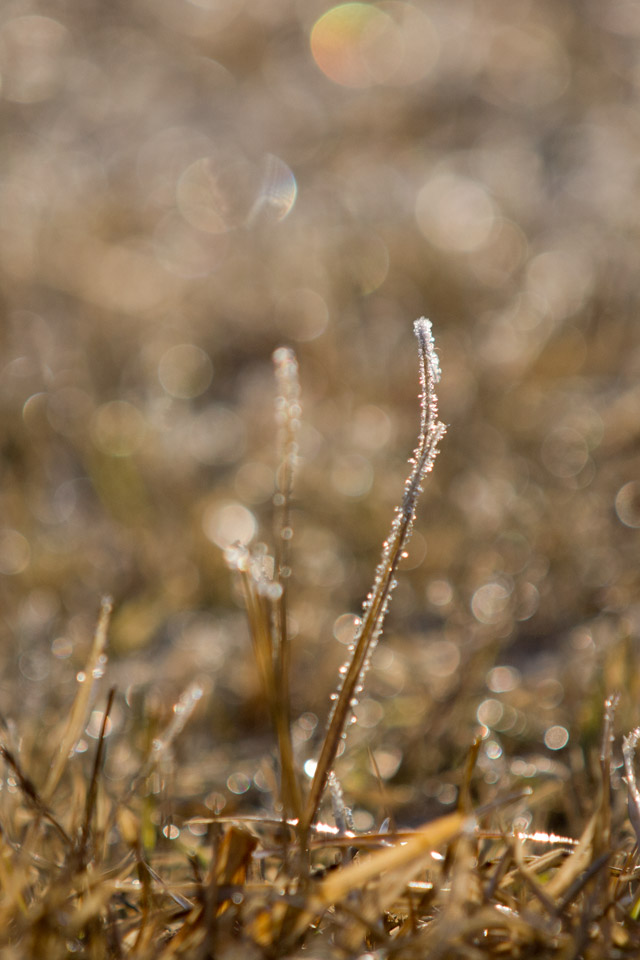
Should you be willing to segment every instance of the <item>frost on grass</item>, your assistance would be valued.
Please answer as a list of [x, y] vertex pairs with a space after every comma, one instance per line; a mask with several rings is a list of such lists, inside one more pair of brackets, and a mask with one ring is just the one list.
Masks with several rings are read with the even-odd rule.
[[354, 712], [364, 687], [364, 680], [383, 627], [391, 596], [396, 585], [397, 568], [404, 554], [412, 532], [418, 499], [426, 476], [431, 472], [438, 452], [438, 445], [447, 428], [439, 419], [436, 386], [440, 379], [440, 369], [430, 321], [422, 317], [414, 323], [414, 331], [418, 341], [420, 390], [420, 428], [418, 442], [410, 462], [411, 469], [406, 481], [401, 503], [396, 509], [389, 536], [384, 542], [381, 558], [376, 570], [373, 586], [363, 605], [363, 616], [358, 622], [356, 636], [349, 650], [351, 657], [340, 669], [337, 691], [333, 695], [328, 728], [314, 777], [306, 810], [305, 822], [308, 827], [312, 822], [331, 773], [340, 741], [346, 737], [346, 729], [353, 720]]
[[289, 556], [292, 537], [291, 508], [295, 471], [298, 460], [298, 437], [301, 414], [300, 391], [297, 360], [292, 350], [283, 347], [276, 350], [273, 355], [278, 392], [275, 405], [275, 417], [278, 430], [278, 466], [275, 479], [274, 507], [275, 545], [274, 555], [270, 556], [261, 545], [250, 549], [236, 543], [225, 554], [228, 565], [240, 573], [254, 651], [278, 744], [280, 775], [280, 803], [288, 815], [298, 817], [301, 809], [300, 791], [295, 767], [291, 728], [289, 684], [290, 660], [290, 645], [288, 631], [288, 581], [291, 573]]
[[[279, 465], [273, 502], [276, 509], [276, 547], [273, 559], [237, 544], [226, 552], [227, 563], [241, 574], [255, 654], [261, 670], [266, 697], [270, 704], [279, 740], [284, 807], [292, 811], [300, 809], [300, 800], [295, 777], [290, 731], [288, 680], [290, 654], [286, 614], [290, 543], [293, 533], [290, 520], [291, 495], [298, 450], [297, 440], [301, 410], [297, 360], [291, 350], [282, 347], [273, 354], [279, 393], [276, 403], [276, 421], [279, 431]], [[410, 472], [375, 574], [373, 586], [364, 603], [353, 644], [349, 648], [350, 658], [340, 667], [337, 691], [330, 696], [332, 703], [327, 730], [307, 800], [300, 818], [303, 833], [312, 827], [325, 787], [329, 786], [335, 807], [339, 808], [339, 820], [347, 819], [340, 789], [333, 768], [340, 742], [345, 738], [347, 727], [355, 721], [354, 711], [364, 688], [364, 680], [383, 627], [391, 596], [396, 585], [396, 573], [412, 533], [417, 503], [425, 477], [432, 469], [445, 428], [438, 418], [437, 384], [441, 376], [430, 320], [421, 317], [413, 326], [418, 341], [420, 396], [420, 425], [418, 442], [410, 461]]]
[[[397, 507], [389, 536], [384, 542], [380, 561], [376, 569], [374, 584], [363, 605], [363, 616], [357, 620], [354, 642], [349, 649], [353, 654], [352, 663], [358, 650], [358, 645], [363, 635], [368, 637], [368, 645], [360, 666], [350, 703], [351, 709], [356, 707], [364, 687], [364, 680], [374, 651], [382, 631], [391, 596], [397, 584], [395, 573], [412, 534], [418, 500], [424, 479], [432, 469], [438, 452], [438, 443], [446, 431], [446, 426], [438, 420], [438, 403], [435, 386], [439, 382], [441, 373], [430, 321], [424, 317], [415, 322], [414, 329], [419, 345], [420, 404], [421, 418], [418, 444], [409, 462], [412, 469], [406, 481], [401, 505]], [[350, 663], [346, 662], [341, 669], [338, 696], [333, 697], [332, 716], [336, 709], [340, 693], [350, 672]]]

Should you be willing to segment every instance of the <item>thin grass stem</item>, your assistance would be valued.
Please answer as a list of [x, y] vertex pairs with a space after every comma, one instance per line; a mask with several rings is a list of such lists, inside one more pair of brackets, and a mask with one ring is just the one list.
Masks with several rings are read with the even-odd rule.
[[102, 599], [100, 614], [94, 635], [88, 660], [84, 670], [78, 677], [79, 687], [70, 712], [65, 730], [61, 738], [58, 751], [50, 768], [46, 782], [42, 790], [42, 798], [46, 804], [50, 801], [63, 774], [66, 764], [85, 728], [94, 682], [102, 677], [106, 663], [107, 633], [114, 601], [109, 596]]
[[381, 634], [391, 595], [396, 584], [396, 574], [412, 531], [418, 498], [426, 475], [431, 471], [438, 451], [438, 444], [447, 429], [438, 419], [438, 403], [435, 387], [441, 375], [430, 324], [426, 318], [422, 318], [413, 325], [418, 342], [419, 358], [421, 418], [418, 444], [410, 461], [412, 469], [406, 481], [402, 503], [396, 510], [389, 537], [383, 545], [382, 557], [377, 569], [373, 588], [363, 606], [363, 617], [356, 636], [352, 657], [338, 691], [301, 822], [301, 831], [303, 838], [314, 820], [336, 758], [340, 742], [346, 735], [346, 727], [352, 716], [374, 648]]
[[281, 784], [281, 800], [286, 816], [299, 817], [301, 812], [301, 795], [295, 768], [291, 728], [290, 693], [290, 668], [291, 652], [288, 634], [288, 587], [290, 572], [290, 547], [293, 530], [291, 522], [291, 504], [295, 471], [298, 454], [297, 435], [300, 423], [300, 389], [297, 362], [293, 351], [287, 348], [279, 348], [273, 355], [279, 392], [276, 404], [276, 416], [280, 429], [279, 444], [280, 452], [274, 499], [276, 510], [275, 551], [275, 579], [280, 588], [280, 593], [275, 603], [275, 628], [274, 673], [275, 688], [274, 717], [280, 760]]

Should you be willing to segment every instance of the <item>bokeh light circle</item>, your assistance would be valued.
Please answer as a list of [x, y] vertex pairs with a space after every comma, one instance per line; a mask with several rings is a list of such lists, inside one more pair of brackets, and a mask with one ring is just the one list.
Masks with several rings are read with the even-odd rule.
[[544, 737], [544, 742], [548, 749], [556, 751], [565, 747], [569, 740], [569, 732], [564, 726], [558, 725], [553, 725], [546, 730]]
[[94, 444], [101, 452], [114, 457], [127, 457], [137, 452], [144, 441], [146, 430], [146, 425], [144, 417], [140, 410], [131, 403], [123, 400], [115, 400], [106, 403], [98, 408], [92, 420], [91, 429], [91, 434]]
[[313, 340], [324, 332], [329, 322], [329, 311], [326, 301], [317, 291], [309, 288], [295, 288], [283, 294], [277, 302], [275, 310], [275, 317], [278, 327], [284, 335], [301, 342]]
[[236, 502], [220, 503], [214, 502], [205, 509], [202, 521], [203, 531], [208, 539], [224, 550], [238, 543], [245, 545], [249, 543], [255, 535], [257, 528], [257, 521], [252, 512], [242, 505]]
[[188, 165], [179, 178], [176, 189], [176, 202], [178, 209], [187, 222], [192, 226], [206, 233], [219, 234], [235, 229], [246, 223], [255, 200], [257, 187], [257, 173], [243, 156], [204, 156]]
[[511, 591], [503, 583], [495, 582], [489, 582], [479, 587], [473, 595], [471, 603], [472, 612], [477, 620], [482, 623], [491, 624], [499, 622], [507, 612], [509, 604]]
[[636, 481], [632, 481], [623, 485], [618, 492], [615, 499], [615, 507], [616, 513], [620, 521], [625, 525], [632, 528], [640, 528], [640, 482]]
[[195, 344], [189, 343], [184, 343], [173, 346], [166, 351], [161, 358], [158, 367], [158, 377], [165, 391], [173, 397], [180, 399], [191, 399], [201, 395], [211, 383], [213, 372], [211, 361], [207, 353]]
[[483, 247], [490, 238], [496, 218], [496, 211], [489, 193], [481, 183], [448, 172], [444, 172], [429, 179], [416, 196], [415, 214], [419, 229], [428, 241], [444, 251], [471, 253]]
[[264, 218], [279, 221], [285, 219], [291, 211], [297, 198], [297, 184], [294, 174], [285, 162], [273, 154], [267, 154], [264, 160], [262, 180], [259, 187], [256, 198], [248, 215], [248, 222], [252, 223], [259, 218]]
[[15, 575], [23, 572], [29, 564], [31, 555], [31, 549], [28, 540], [16, 530], [5, 528], [0, 531], [0, 574], [9, 575]]
[[402, 49], [400, 31], [392, 18], [375, 4], [351, 2], [334, 6], [317, 20], [311, 32], [310, 42], [313, 58], [322, 72], [337, 84], [348, 87], [365, 88], [385, 82], [399, 66]]

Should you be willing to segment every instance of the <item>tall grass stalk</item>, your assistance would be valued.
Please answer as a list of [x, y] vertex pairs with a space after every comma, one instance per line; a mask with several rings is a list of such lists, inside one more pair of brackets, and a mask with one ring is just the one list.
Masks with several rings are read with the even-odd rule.
[[279, 596], [275, 601], [274, 678], [276, 701], [274, 717], [279, 750], [281, 775], [280, 785], [282, 806], [287, 816], [299, 819], [302, 807], [301, 793], [295, 767], [291, 730], [290, 693], [290, 666], [291, 654], [288, 630], [288, 587], [290, 575], [290, 546], [293, 533], [291, 511], [294, 477], [298, 456], [297, 436], [300, 423], [300, 390], [297, 360], [292, 350], [280, 347], [273, 355], [279, 392], [276, 402], [276, 418], [279, 428], [279, 466], [276, 478], [276, 492], [274, 496], [274, 505], [276, 509], [275, 552], [275, 581], [279, 588]]
[[304, 835], [316, 818], [319, 805], [335, 762], [340, 742], [345, 738], [347, 726], [354, 715], [371, 657], [382, 631], [391, 596], [396, 585], [396, 574], [412, 532], [418, 499], [426, 475], [432, 470], [438, 450], [438, 444], [447, 429], [438, 419], [438, 401], [435, 387], [441, 376], [430, 321], [423, 317], [414, 323], [414, 330], [418, 341], [421, 415], [418, 443], [410, 461], [411, 471], [406, 481], [401, 505], [397, 507], [389, 536], [384, 543], [373, 586], [363, 605], [363, 616], [359, 623], [353, 646], [351, 659], [343, 668], [322, 747], [301, 821], [301, 830]]

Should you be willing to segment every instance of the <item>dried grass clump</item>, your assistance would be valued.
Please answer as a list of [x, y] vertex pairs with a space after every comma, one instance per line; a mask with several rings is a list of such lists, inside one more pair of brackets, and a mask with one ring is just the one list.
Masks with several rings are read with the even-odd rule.
[[[0, 948], [5, 958], [202, 958], [443, 958], [610, 957], [637, 956], [640, 949], [640, 892], [635, 851], [628, 824], [640, 835], [640, 799], [633, 765], [639, 729], [623, 740], [626, 790], [613, 755], [616, 695], [606, 699], [599, 756], [591, 755], [572, 783], [533, 763], [534, 790], [515, 777], [489, 781], [476, 773], [489, 730], [485, 725], [475, 740], [469, 723], [467, 761], [461, 772], [452, 766], [449, 775], [459, 788], [457, 808], [409, 830], [396, 827], [391, 816], [369, 831], [357, 832], [337, 774], [338, 760], [386, 614], [411, 531], [423, 480], [432, 468], [445, 427], [439, 422], [436, 391], [440, 371], [428, 320], [415, 325], [419, 348], [422, 412], [419, 438], [401, 503], [396, 512], [347, 662], [343, 665], [317, 761], [307, 790], [292, 736], [289, 688], [291, 645], [288, 629], [292, 490], [296, 463], [300, 402], [296, 359], [288, 349], [276, 352], [280, 462], [275, 499], [277, 545], [273, 558], [237, 545], [226, 556], [242, 582], [255, 658], [277, 745], [277, 772], [270, 804], [250, 815], [192, 815], [159, 791], [166, 759], [204, 694], [196, 682], [185, 691], [161, 726], [149, 716], [129, 754], [138, 758], [136, 769], [123, 779], [105, 777], [105, 758], [116, 691], [111, 688], [101, 710], [92, 710], [98, 682], [104, 677], [111, 601], [104, 601], [85, 669], [77, 677], [77, 691], [69, 713], [25, 743], [10, 723], [4, 723], [0, 750], [6, 769], [0, 797]], [[552, 832], [561, 812], [571, 829], [572, 791], [593, 787], [589, 815], [572, 837]], [[512, 812], [525, 797], [547, 829], [529, 833], [518, 828]], [[93, 724], [95, 747], [88, 767], [82, 763], [87, 725]], [[330, 794], [334, 825], [319, 821], [324, 794]]]

